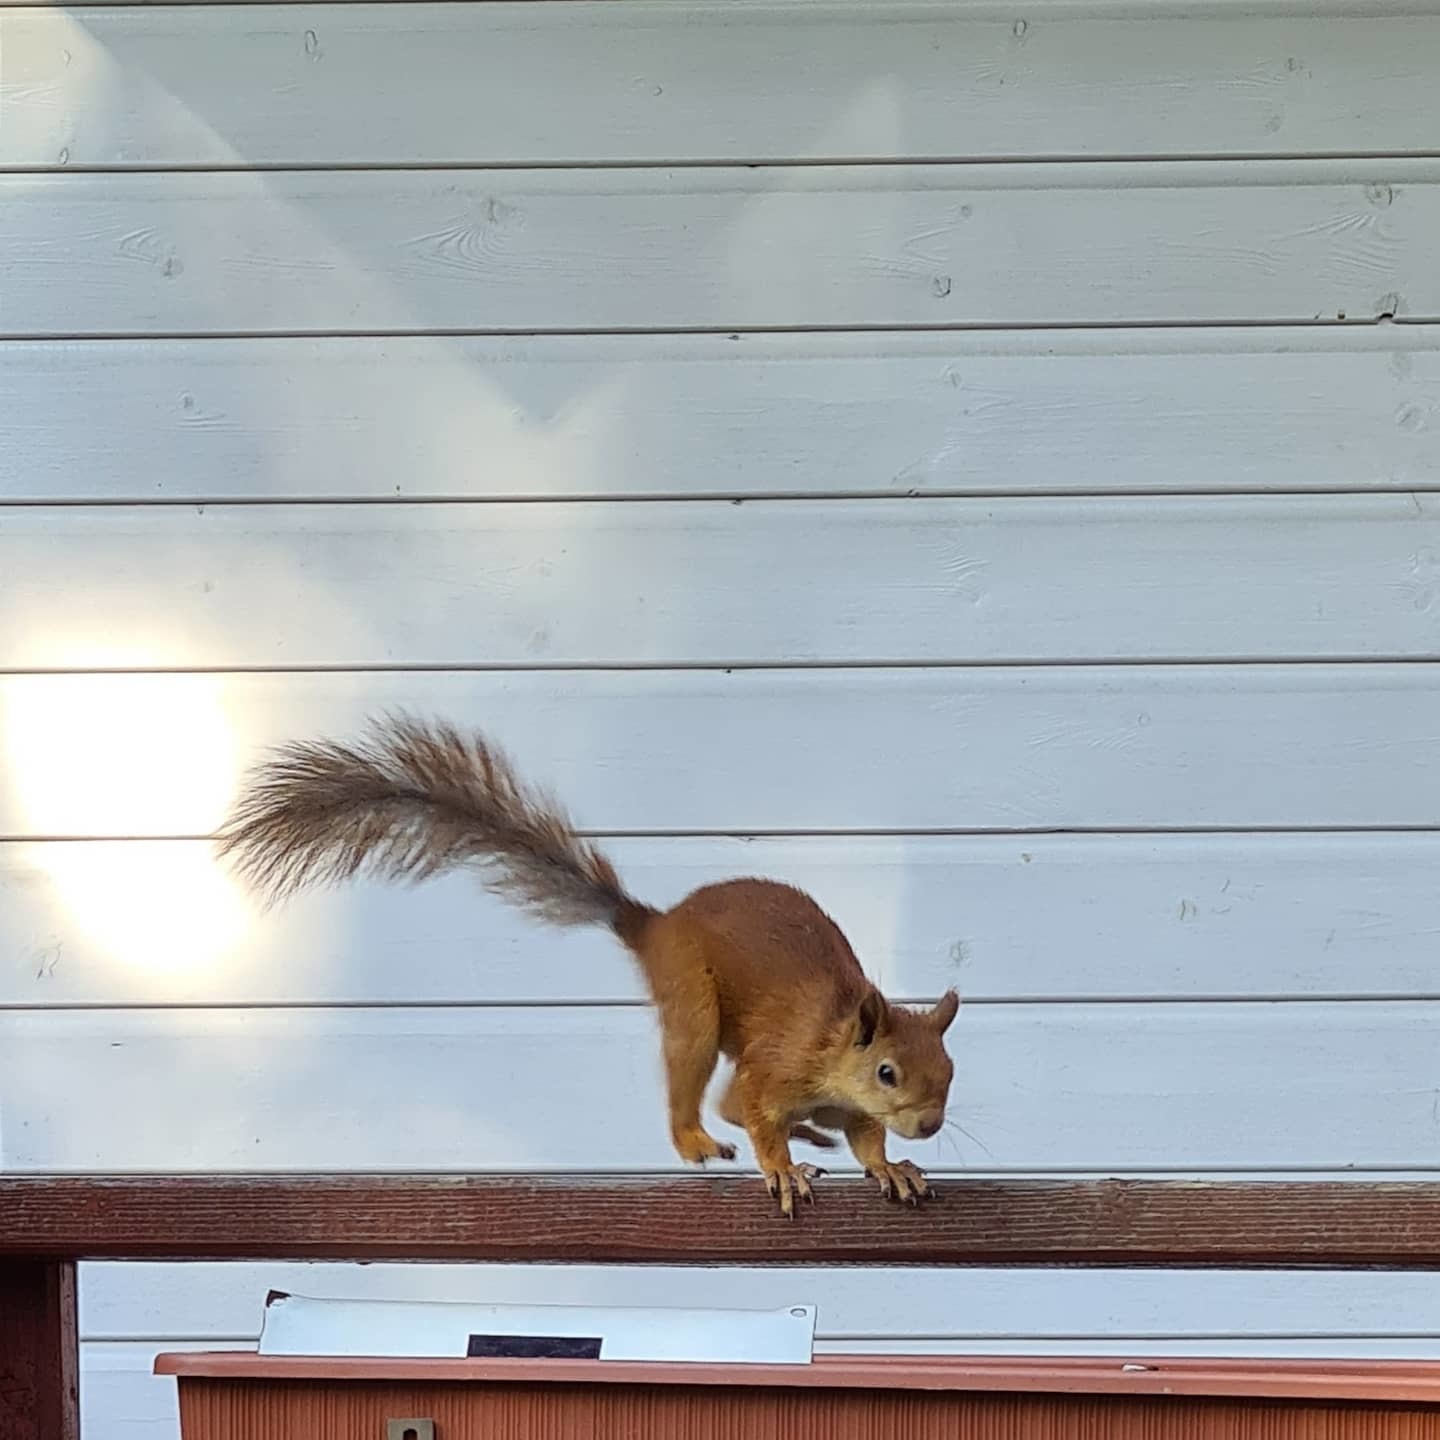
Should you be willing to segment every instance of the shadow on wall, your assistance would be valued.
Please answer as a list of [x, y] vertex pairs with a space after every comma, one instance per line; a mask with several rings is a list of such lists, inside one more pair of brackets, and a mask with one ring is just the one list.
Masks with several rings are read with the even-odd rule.
[[[63, 591], [45, 574], [20, 575], [0, 605], [11, 667], [82, 673], [12, 676], [4, 691], [6, 770], [0, 789], [12, 834], [34, 837], [169, 837], [157, 846], [58, 845], [39, 861], [74, 933], [133, 973], [133, 1002], [188, 1001], [196, 1008], [127, 1008], [111, 986], [106, 1010], [34, 1010], [17, 1019], [6, 1054], [4, 1164], [20, 1169], [339, 1168], [397, 1163], [464, 1169], [669, 1167], [652, 1023], [643, 1009], [493, 1008], [485, 1003], [422, 1008], [335, 1004], [321, 983], [314, 1008], [214, 1008], [203, 1003], [244, 963], [258, 919], [192, 841], [215, 825], [259, 747], [325, 718], [327, 730], [350, 730], [374, 704], [498, 691], [496, 730], [540, 775], [604, 769], [633, 723], [635, 698], [620, 688], [588, 697], [513, 682], [412, 681], [400, 670], [289, 672], [296, 629], [318, 637], [336, 666], [486, 665], [493, 657], [462, 638], [477, 611], [509, 663], [518, 647], [536, 664], [607, 661], [610, 653], [556, 654], [542, 617], [588, 603], [616, 574], [640, 577], [615, 652], [683, 658], [704, 649], [716, 602], [641, 532], [641, 511], [603, 504], [575, 507], [559, 554], [543, 528], [510, 531], [510, 554], [434, 507], [397, 507], [373, 536], [364, 586], [339, 603], [323, 562], [328, 527], [358, 523], [340, 511], [286, 531], [263, 512], [74, 512]], [[320, 256], [317, 309], [299, 303], [284, 325], [300, 330], [343, 312], [372, 330], [424, 331], [445, 324], [435, 297], [493, 274], [556, 263], [525, 252], [525, 215], [481, 185], [444, 183], [453, 212], [434, 233], [403, 235], [381, 265], [332, 230], [306, 194], [255, 172], [187, 180], [184, 196], [150, 203], [143, 232], [101, 205], [101, 235], [73, 263], [122, 260], [131, 320], [154, 328], [181, 303], [187, 331], [231, 331], [256, 293], [256, 267], [287, 289]], [[391, 430], [397, 494], [414, 474], [483, 466], [505, 491], [509, 472], [543, 469], [563, 493], [601, 492], [637, 442], [623, 434], [598, 437], [590, 419], [615, 377], [592, 368], [550, 373], [539, 397], [508, 394], [502, 367], [479, 369], [460, 339], [426, 339], [424, 412]], [[804, 256], [824, 236], [777, 232], [763, 191], [717, 196], [717, 244], [737, 295], [753, 274], [813, 287]], [[332, 474], [346, 456], [306, 423], [309, 398], [276, 373], [254, 408], [252, 476]], [[75, 61], [91, 67], [90, 115], [123, 131], [130, 98], [75, 16]], [[666, 815], [686, 815], [685, 772], [705, 763], [701, 735], [669, 752], [666, 774], [615, 777], [609, 793], [669, 786]], [[367, 939], [358, 917], [337, 905], [325, 912], [329, 933], [305, 935], [338, 966]], [[386, 404], [386, 342], [376, 341], [355, 391], [354, 411]], [[204, 112], [183, 74], [150, 78], [186, 126]], [[186, 389], [174, 402], [200, 434], [237, 423]], [[396, 627], [410, 580], [423, 565], [437, 612]], [[456, 636], [453, 654], [419, 656], [399, 636]], [[76, 1076], [111, 1108], [104, 1122], [77, 1097]], [[457, 720], [492, 721], [458, 703], [442, 707]], [[43, 600], [51, 620], [44, 630], [23, 622]], [[619, 822], [643, 821], [642, 802], [620, 806]], [[357, 372], [344, 366], [323, 383], [343, 387]], [[680, 463], [686, 438], [662, 432]], [[158, 493], [183, 489], [184, 477], [169, 476]]]

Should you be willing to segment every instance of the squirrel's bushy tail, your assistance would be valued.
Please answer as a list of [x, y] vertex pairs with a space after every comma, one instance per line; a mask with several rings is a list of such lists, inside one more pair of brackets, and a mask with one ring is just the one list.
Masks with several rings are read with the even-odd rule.
[[651, 910], [627, 894], [608, 859], [575, 832], [563, 809], [547, 795], [523, 784], [505, 754], [479, 734], [464, 734], [450, 726], [393, 714], [372, 722], [368, 736], [353, 744], [321, 740], [282, 746], [249, 776], [239, 801], [217, 838], [221, 854], [232, 859], [241, 875], [273, 902], [312, 884], [334, 884], [364, 872], [391, 881], [416, 882], [458, 867], [475, 867], [487, 888], [543, 921], [562, 926], [601, 925], [626, 932]]

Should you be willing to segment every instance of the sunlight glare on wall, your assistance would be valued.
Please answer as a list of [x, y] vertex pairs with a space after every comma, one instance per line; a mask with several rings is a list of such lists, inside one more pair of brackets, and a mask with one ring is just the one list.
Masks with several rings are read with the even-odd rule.
[[115, 965], [143, 979], [168, 980], [214, 979], [243, 959], [243, 943], [250, 929], [251, 911], [237, 886], [207, 852], [188, 844], [136, 846], [53, 846], [54, 853], [42, 855], [41, 863], [65, 911], [66, 920], [82, 932], [86, 941]]
[[[235, 740], [217, 677], [205, 675], [110, 674], [13, 676], [5, 686], [3, 720], [7, 829], [35, 837], [123, 837], [201, 834], [216, 826], [236, 782]], [[249, 909], [236, 888], [208, 854], [191, 846], [137, 846], [135, 855], [117, 859], [117, 846], [42, 846], [42, 862], [68, 915], [90, 941], [126, 968], [160, 974], [209, 970], [234, 951], [249, 924]]]

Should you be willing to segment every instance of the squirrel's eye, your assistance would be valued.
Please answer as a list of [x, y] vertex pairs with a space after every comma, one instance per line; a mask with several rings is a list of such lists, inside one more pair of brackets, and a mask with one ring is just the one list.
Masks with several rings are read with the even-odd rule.
[[897, 1083], [894, 1069], [889, 1063], [878, 1066], [877, 1077], [881, 1084], [888, 1086], [893, 1086]]

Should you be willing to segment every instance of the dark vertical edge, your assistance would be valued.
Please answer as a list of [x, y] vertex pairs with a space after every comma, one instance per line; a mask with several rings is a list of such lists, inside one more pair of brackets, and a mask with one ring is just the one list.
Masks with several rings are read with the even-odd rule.
[[78, 1379], [79, 1375], [76, 1267], [72, 1261], [40, 1260], [0, 1260], [0, 1440], [79, 1440]]

